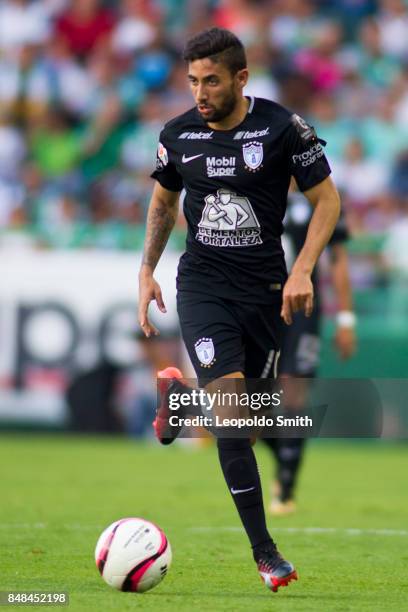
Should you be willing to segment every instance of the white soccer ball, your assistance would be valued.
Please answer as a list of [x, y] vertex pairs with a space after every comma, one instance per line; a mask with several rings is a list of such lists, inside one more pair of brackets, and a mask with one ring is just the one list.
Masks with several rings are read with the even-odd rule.
[[121, 591], [144, 592], [154, 587], [164, 578], [171, 563], [172, 557], [171, 547], [163, 531], [152, 523], [140, 518], [125, 518], [115, 522], [105, 529], [98, 540], [95, 551], [95, 561], [100, 573], [107, 584]]

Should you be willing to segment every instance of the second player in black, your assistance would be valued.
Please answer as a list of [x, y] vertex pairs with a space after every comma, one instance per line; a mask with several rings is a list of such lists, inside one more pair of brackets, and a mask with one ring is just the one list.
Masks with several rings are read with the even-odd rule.
[[[306, 318], [301, 310], [294, 314], [292, 324], [285, 327], [282, 340], [278, 371], [279, 377], [285, 379], [289, 393], [285, 400], [285, 410], [293, 414], [302, 410], [309, 394], [310, 380], [316, 376], [319, 363], [321, 310], [318, 265], [310, 276], [314, 287], [314, 308], [311, 316]], [[328, 245], [331, 283], [335, 305], [338, 309], [336, 331], [333, 344], [336, 348], [341, 359], [349, 359], [355, 350], [356, 341], [354, 331], [355, 316], [352, 310], [352, 296], [346, 245], [348, 233], [344, 217], [341, 215]], [[306, 438], [265, 437], [264, 441], [272, 452], [276, 463], [276, 475], [272, 487], [271, 515], [283, 516], [296, 511], [295, 488], [305, 449]], [[285, 262], [289, 270], [303, 246], [312, 212], [309, 202], [296, 188], [295, 182], [292, 181], [284, 223]], [[293, 386], [287, 380], [291, 378], [297, 379]]]
[[[180, 191], [185, 188], [184, 211], [188, 225], [186, 251], [180, 261], [177, 280], [178, 310], [183, 337], [199, 379], [213, 389], [227, 381], [241, 381], [250, 372], [252, 377], [274, 376], [280, 346], [281, 318], [290, 325], [294, 311], [303, 310], [309, 316], [313, 308], [312, 271], [321, 252], [329, 240], [339, 215], [339, 197], [329, 175], [330, 169], [315, 131], [297, 115], [270, 101], [245, 97], [242, 93], [248, 79], [245, 52], [241, 42], [229, 31], [214, 28], [197, 35], [187, 43], [184, 57], [188, 64], [188, 79], [197, 106], [166, 124], [161, 134], [154, 177], [156, 181], [148, 213], [144, 257], [140, 273], [139, 320], [146, 337], [159, 332], [148, 319], [148, 305], [153, 299], [164, 313], [165, 308], [160, 288], [153, 274], [176, 218]], [[274, 591], [297, 576], [293, 566], [281, 557], [266, 527], [261, 486], [255, 458], [249, 439], [222, 438], [217, 440], [220, 463], [227, 484], [251, 544], [258, 570], [266, 585]], [[305, 243], [288, 278], [280, 239], [291, 175], [314, 207]], [[156, 435], [165, 443], [168, 408], [164, 400], [159, 409], [156, 421]]]

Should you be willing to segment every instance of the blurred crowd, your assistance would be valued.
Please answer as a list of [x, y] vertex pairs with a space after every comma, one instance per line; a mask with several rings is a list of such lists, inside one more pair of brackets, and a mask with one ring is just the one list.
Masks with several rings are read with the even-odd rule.
[[408, 0], [0, 0], [0, 244], [49, 248], [138, 248], [142, 244], [144, 219], [153, 181], [148, 177], [153, 168], [159, 131], [166, 120], [193, 106], [180, 53], [188, 35], [215, 24], [233, 30], [246, 45], [251, 75], [247, 93], [276, 100], [305, 117], [328, 143], [326, 149], [353, 234], [363, 236], [383, 235], [408, 217]]

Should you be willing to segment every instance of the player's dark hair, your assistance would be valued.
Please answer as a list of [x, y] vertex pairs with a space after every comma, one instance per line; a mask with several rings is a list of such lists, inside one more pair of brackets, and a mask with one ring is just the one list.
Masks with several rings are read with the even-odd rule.
[[244, 47], [240, 40], [230, 30], [214, 27], [205, 30], [190, 38], [187, 43], [182, 56], [184, 60], [190, 62], [200, 59], [207, 58], [216, 63], [223, 63], [229, 70], [233, 74], [247, 67], [247, 61]]

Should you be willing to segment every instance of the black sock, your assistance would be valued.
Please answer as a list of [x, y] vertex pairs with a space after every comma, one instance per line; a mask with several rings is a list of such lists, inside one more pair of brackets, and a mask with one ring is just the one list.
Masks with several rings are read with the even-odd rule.
[[275, 438], [262, 438], [262, 442], [263, 442], [267, 445], [270, 450], [274, 455], [277, 462], [278, 462], [278, 452], [279, 448], [278, 447], [279, 439]]
[[256, 460], [249, 439], [241, 439], [219, 438], [217, 443], [220, 462], [226, 482], [230, 491], [247, 534], [253, 548], [271, 541], [266, 525], [261, 486]]
[[278, 463], [277, 478], [279, 482], [281, 490], [280, 500], [284, 502], [293, 498], [293, 492], [302, 458], [305, 438], [294, 438], [292, 439], [280, 439], [276, 440], [277, 444], [277, 457]]

